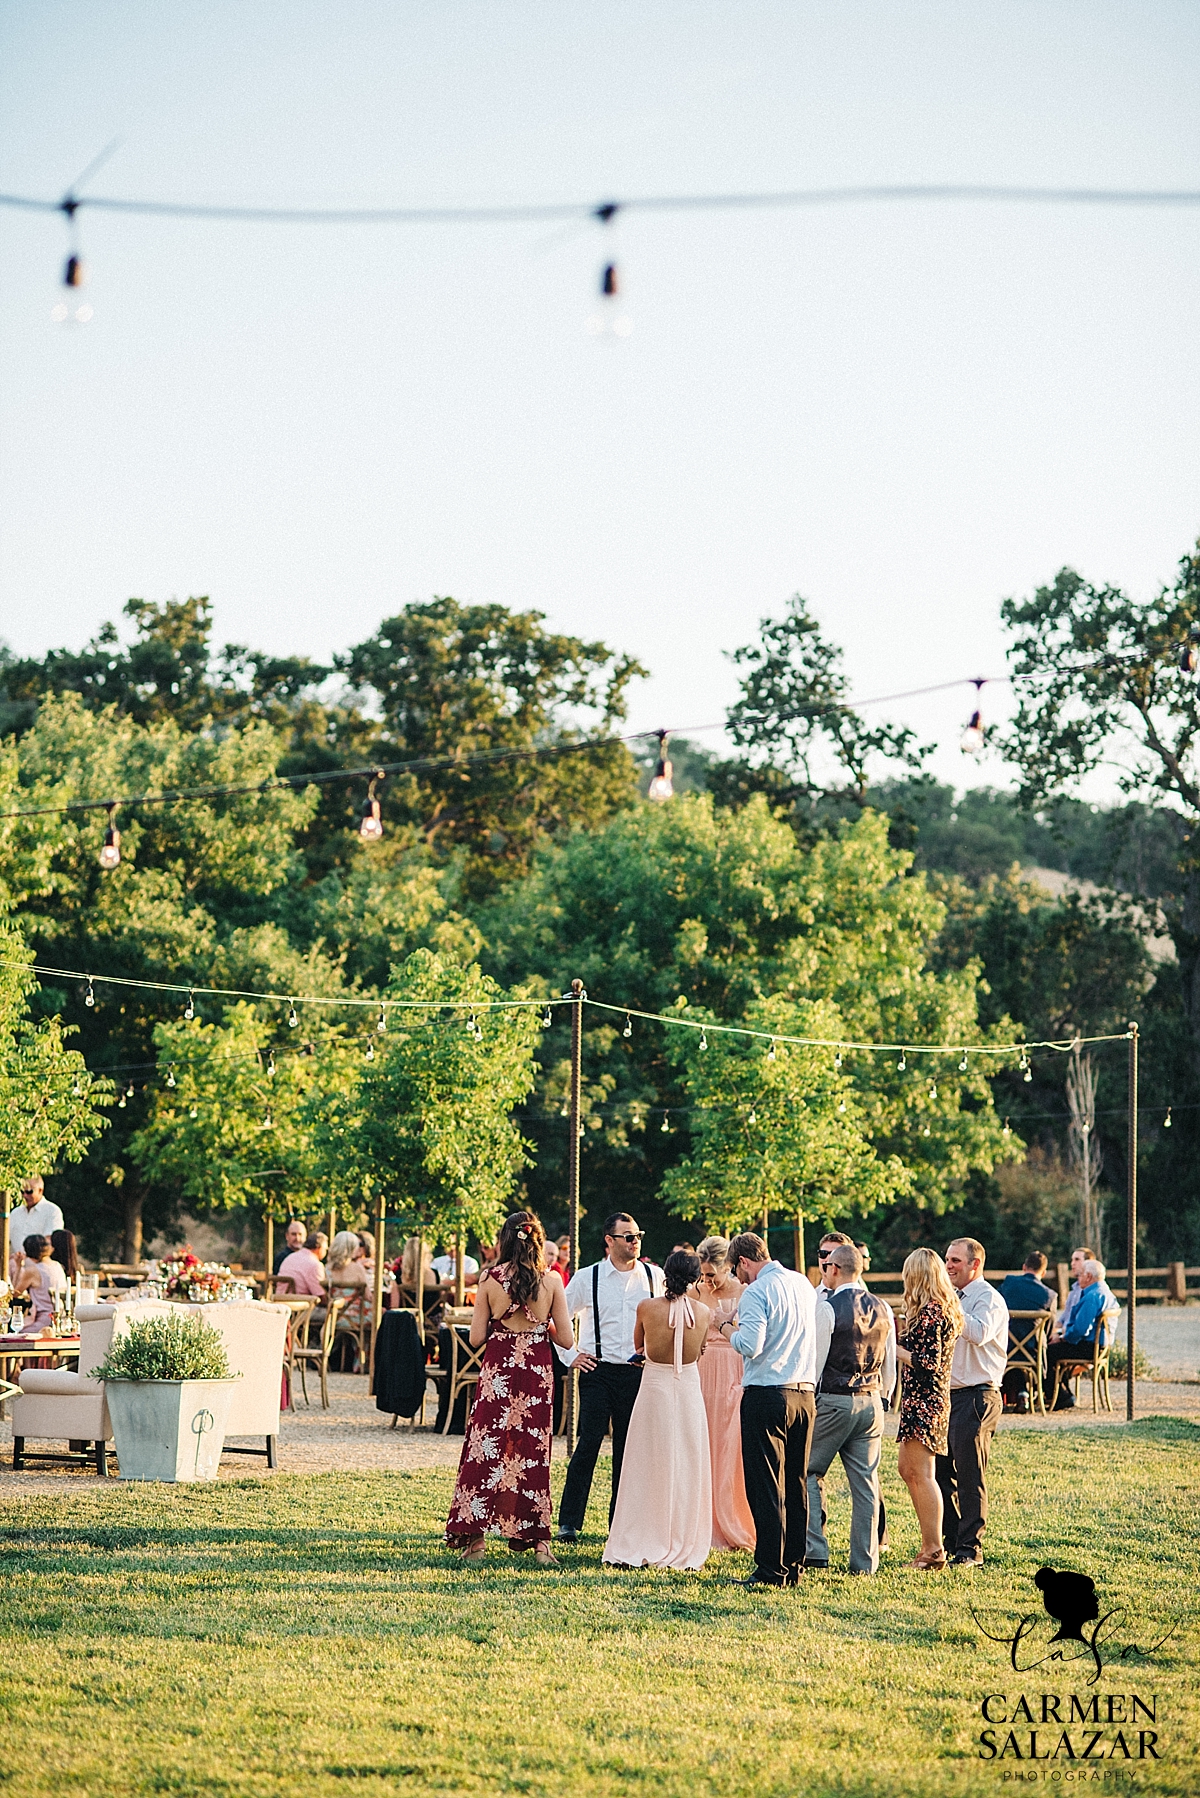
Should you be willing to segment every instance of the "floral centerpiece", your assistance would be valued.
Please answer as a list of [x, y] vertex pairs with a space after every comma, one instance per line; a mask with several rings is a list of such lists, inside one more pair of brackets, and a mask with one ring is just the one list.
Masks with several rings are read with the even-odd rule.
[[229, 1266], [212, 1262], [202, 1262], [188, 1246], [181, 1250], [153, 1264], [150, 1278], [159, 1287], [162, 1297], [171, 1301], [198, 1303], [216, 1302], [228, 1296], [237, 1282]]

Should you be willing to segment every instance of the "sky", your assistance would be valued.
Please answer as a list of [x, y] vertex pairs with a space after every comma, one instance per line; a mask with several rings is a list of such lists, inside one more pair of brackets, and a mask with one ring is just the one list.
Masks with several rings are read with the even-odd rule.
[[[219, 640], [322, 658], [370, 634], [384, 615], [435, 594], [544, 611], [552, 626], [635, 654], [651, 672], [632, 694], [631, 729], [718, 725], [737, 688], [728, 654], [800, 591], [837, 642], [859, 699], [1005, 670], [998, 606], [1070, 566], [1148, 598], [1200, 535], [1200, 210], [875, 203], [794, 211], [632, 214], [611, 225], [316, 226], [216, 224], [83, 214], [80, 237], [95, 318], [83, 328], [51, 323], [68, 236], [61, 217], [0, 210], [0, 635], [21, 655], [81, 644], [130, 597], [212, 596]], [[55, 197], [115, 137], [122, 143], [89, 187], [96, 194], [271, 205], [460, 205], [893, 183], [1200, 188], [1200, 9], [1190, 2], [854, 0], [612, 0], [423, 0], [217, 0], [167, 7], [144, 0], [4, 0], [0, 7], [0, 191]], [[1005, 781], [998, 762], [970, 763], [956, 747], [973, 698], [965, 689], [873, 708], [938, 742], [934, 771], [957, 784]], [[628, 338], [591, 336], [598, 271], [616, 257]], [[984, 690], [986, 718], [1008, 710], [1004, 687]]]

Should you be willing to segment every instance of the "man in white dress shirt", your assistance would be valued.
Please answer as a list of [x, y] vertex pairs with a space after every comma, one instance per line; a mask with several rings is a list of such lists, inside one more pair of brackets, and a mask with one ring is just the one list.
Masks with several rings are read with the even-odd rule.
[[45, 1198], [43, 1182], [41, 1175], [34, 1175], [21, 1180], [21, 1193], [23, 1204], [11, 1213], [9, 1221], [9, 1251], [11, 1263], [21, 1253], [27, 1236], [37, 1234], [49, 1238], [54, 1230], [61, 1230], [65, 1227], [62, 1211], [58, 1206]]
[[577, 1444], [570, 1461], [559, 1511], [558, 1539], [574, 1542], [582, 1531], [598, 1453], [607, 1430], [612, 1429], [612, 1475], [609, 1521], [615, 1506], [628, 1427], [641, 1382], [641, 1364], [635, 1358], [633, 1335], [638, 1303], [647, 1298], [663, 1296], [665, 1286], [662, 1270], [638, 1258], [643, 1234], [630, 1215], [616, 1212], [604, 1224], [605, 1258], [576, 1272], [566, 1287], [567, 1310], [573, 1319], [581, 1318], [578, 1347], [555, 1344], [562, 1363], [580, 1368]]
[[936, 1477], [943, 1496], [943, 1541], [952, 1565], [962, 1567], [983, 1565], [982, 1541], [987, 1521], [986, 1471], [991, 1441], [1002, 1409], [1001, 1385], [1006, 1368], [1009, 1321], [1008, 1307], [983, 1276], [985, 1250], [977, 1240], [963, 1237], [950, 1243], [945, 1256], [946, 1271], [960, 1298], [965, 1323], [954, 1348], [949, 1382], [951, 1405], [948, 1433], [948, 1454], [936, 1457]]

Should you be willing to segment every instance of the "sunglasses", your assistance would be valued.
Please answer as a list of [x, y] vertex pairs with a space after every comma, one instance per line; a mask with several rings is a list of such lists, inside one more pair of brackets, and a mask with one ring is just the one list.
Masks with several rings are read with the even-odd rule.
[[818, 1261], [824, 1262], [830, 1258], [831, 1251], [826, 1250], [824, 1251], [818, 1251]]
[[636, 1244], [642, 1240], [644, 1233], [638, 1232], [631, 1233], [618, 1233], [613, 1236], [611, 1240], [619, 1240], [629, 1244]]

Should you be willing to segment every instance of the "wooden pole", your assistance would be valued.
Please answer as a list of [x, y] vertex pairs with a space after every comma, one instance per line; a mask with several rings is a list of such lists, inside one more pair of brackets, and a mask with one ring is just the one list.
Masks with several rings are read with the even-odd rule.
[[2, 1234], [3, 1262], [0, 1268], [0, 1280], [10, 1281], [10, 1222], [12, 1203], [12, 1196], [10, 1190], [4, 1192]]
[[804, 1215], [801, 1211], [796, 1214], [794, 1226], [794, 1262], [795, 1270], [800, 1273], [805, 1273]]
[[384, 1236], [386, 1221], [384, 1201], [382, 1194], [377, 1194], [374, 1219], [375, 1227], [375, 1253], [373, 1307], [373, 1320], [370, 1355], [370, 1391], [374, 1390], [375, 1355], [383, 1308]]
[[1126, 1406], [1127, 1420], [1133, 1421], [1135, 1413], [1136, 1293], [1137, 1269], [1137, 1167], [1138, 1131], [1138, 1024], [1131, 1021], [1129, 1028], [1128, 1064], [1127, 1227], [1127, 1401]]
[[264, 1214], [264, 1263], [266, 1278], [270, 1279], [273, 1273], [274, 1252], [273, 1239], [273, 1212], [268, 1208]]
[[[571, 994], [574, 1000], [571, 1010], [571, 1062], [569, 1108], [568, 1181], [570, 1251], [570, 1271], [573, 1276], [579, 1269], [581, 1085], [582, 1028], [582, 1004], [585, 996], [582, 980], [574, 979], [571, 983]], [[572, 1367], [567, 1379], [567, 1447], [570, 1455], [576, 1448], [578, 1420], [578, 1372]]]
[[460, 1227], [455, 1236], [455, 1304], [459, 1307], [465, 1306], [465, 1252], [466, 1232]]
[[329, 1240], [331, 1247], [334, 1237], [337, 1232], [337, 1207], [331, 1205], [328, 1216], [328, 1226]]

